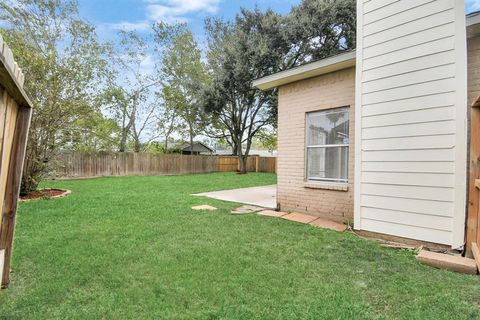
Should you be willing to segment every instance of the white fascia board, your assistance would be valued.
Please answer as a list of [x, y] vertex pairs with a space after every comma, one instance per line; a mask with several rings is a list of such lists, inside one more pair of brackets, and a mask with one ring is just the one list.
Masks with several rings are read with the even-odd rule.
[[470, 14], [466, 16], [466, 26], [469, 27], [480, 23], [480, 12], [476, 12], [471, 14]]
[[355, 66], [356, 62], [356, 55], [355, 51], [349, 51], [351, 52], [341, 54], [317, 61], [306, 64], [298, 67], [283, 71], [258, 79], [253, 82], [253, 86], [263, 90], [267, 90], [287, 84], [321, 75], [340, 70]]
[[476, 12], [466, 16], [466, 20], [467, 38], [479, 37], [480, 33], [480, 12]]

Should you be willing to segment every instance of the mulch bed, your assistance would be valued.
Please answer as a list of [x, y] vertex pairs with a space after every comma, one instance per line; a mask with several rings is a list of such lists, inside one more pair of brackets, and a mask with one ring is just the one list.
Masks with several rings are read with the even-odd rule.
[[28, 201], [42, 199], [52, 199], [62, 197], [67, 195], [72, 192], [68, 190], [58, 189], [43, 189], [41, 190], [35, 191], [27, 195], [21, 195], [20, 198], [21, 201]]

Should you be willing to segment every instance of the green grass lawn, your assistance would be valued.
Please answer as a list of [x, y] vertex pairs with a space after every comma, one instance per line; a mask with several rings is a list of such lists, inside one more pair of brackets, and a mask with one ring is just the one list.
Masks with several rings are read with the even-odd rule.
[[[0, 319], [56, 319], [138, 319], [157, 318], [180, 319], [387, 319], [480, 319], [480, 278], [438, 270], [418, 264], [411, 252], [380, 248], [375, 242], [363, 240], [351, 234], [342, 234], [282, 220], [252, 215], [238, 216], [228, 215], [235, 204], [189, 196], [194, 193], [275, 183], [275, 176], [267, 174], [249, 174], [245, 176], [229, 173], [167, 177], [140, 177], [108, 178], [60, 182], [47, 182], [44, 186], [70, 188], [74, 193], [65, 198], [24, 203], [20, 205], [17, 224], [11, 288], [0, 292]], [[208, 204], [221, 208], [214, 212], [199, 212], [191, 210], [191, 205]]]

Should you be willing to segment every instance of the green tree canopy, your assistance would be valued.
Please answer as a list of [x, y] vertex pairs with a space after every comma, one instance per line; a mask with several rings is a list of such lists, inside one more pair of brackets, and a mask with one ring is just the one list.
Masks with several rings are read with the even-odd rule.
[[154, 27], [158, 51], [157, 52], [162, 55], [161, 74], [163, 81], [162, 96], [165, 110], [162, 115], [171, 116], [161, 120], [167, 122], [161, 125], [171, 129], [174, 119], [179, 118], [182, 124], [176, 124], [183, 127], [187, 130], [183, 136], [190, 141], [192, 147], [194, 139], [203, 131], [205, 122], [204, 117], [204, 113], [200, 101], [200, 94], [202, 87], [208, 83], [209, 79], [201, 59], [201, 52], [192, 34], [187, 25], [183, 23], [174, 25], [168, 25], [164, 23], [158, 23]]
[[62, 135], [78, 128], [81, 123], [80, 119], [88, 117], [94, 112], [94, 99], [97, 87], [104, 73], [106, 63], [102, 58], [104, 49], [97, 39], [94, 28], [79, 16], [77, 4], [74, 0], [9, 0], [0, 2], [0, 20], [3, 26], [1, 33], [13, 51], [16, 60], [25, 72], [25, 87], [34, 104], [34, 111], [28, 143], [22, 186], [22, 192], [34, 190], [45, 171], [45, 165], [67, 140]]

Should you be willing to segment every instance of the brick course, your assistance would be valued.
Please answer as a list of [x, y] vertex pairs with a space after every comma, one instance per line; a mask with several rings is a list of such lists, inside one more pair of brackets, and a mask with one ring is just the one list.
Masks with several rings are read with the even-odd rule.
[[[322, 217], [327, 217], [334, 220], [343, 221], [353, 218], [353, 209], [354, 145], [355, 95], [355, 67], [343, 70], [281, 86], [279, 90], [278, 147], [278, 199], [279, 209], [283, 211], [294, 211]], [[350, 106], [350, 139], [349, 162], [349, 174], [348, 190], [333, 190], [310, 188], [305, 179], [306, 163], [305, 159], [306, 153], [306, 113], [346, 106]], [[336, 189], [334, 185], [329, 189]]]

